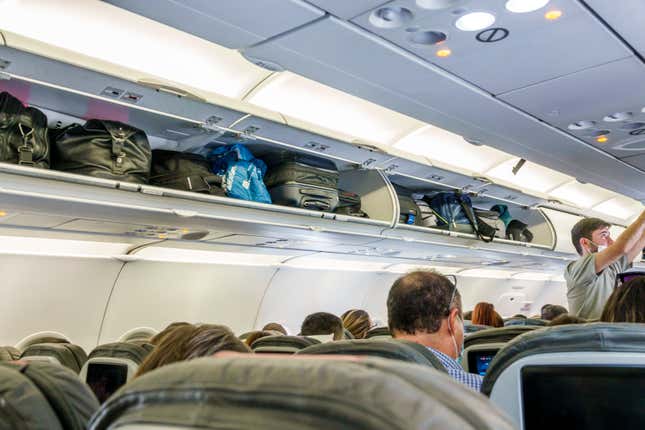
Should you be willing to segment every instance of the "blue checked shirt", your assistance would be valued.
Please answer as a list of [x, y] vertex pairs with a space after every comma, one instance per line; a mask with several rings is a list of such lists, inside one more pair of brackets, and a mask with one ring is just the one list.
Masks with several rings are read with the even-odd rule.
[[439, 351], [429, 347], [428, 348], [439, 360], [446, 369], [449, 375], [454, 379], [478, 392], [479, 392], [482, 384], [483, 377], [479, 375], [466, 372], [458, 362], [450, 357]]

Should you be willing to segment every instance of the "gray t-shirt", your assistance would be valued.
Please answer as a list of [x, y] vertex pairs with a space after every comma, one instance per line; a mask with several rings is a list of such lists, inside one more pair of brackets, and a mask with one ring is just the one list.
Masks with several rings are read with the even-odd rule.
[[616, 284], [616, 275], [628, 268], [629, 264], [627, 256], [624, 256], [603, 270], [600, 274], [596, 274], [595, 269], [595, 259], [596, 253], [582, 257], [576, 261], [570, 263], [567, 267], [564, 275], [567, 285], [567, 296], [570, 313], [585, 319], [599, 319], [605, 304], [607, 300], [613, 291]]

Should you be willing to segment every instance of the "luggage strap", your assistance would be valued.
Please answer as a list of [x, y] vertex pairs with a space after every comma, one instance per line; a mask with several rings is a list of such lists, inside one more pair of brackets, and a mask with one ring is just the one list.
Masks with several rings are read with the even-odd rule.
[[188, 191], [201, 191], [205, 189], [209, 191], [212, 189], [212, 185], [215, 184], [221, 183], [221, 177], [216, 175], [202, 176], [204, 175], [193, 175], [185, 177]]
[[476, 219], [474, 213], [474, 209], [468, 206], [464, 203], [461, 195], [457, 195], [458, 200], [461, 206], [464, 211], [469, 222], [473, 228], [478, 237], [483, 241], [487, 243], [492, 242], [494, 238], [494, 235], [489, 237], [486, 236], [481, 233]]
[[123, 164], [126, 154], [123, 149], [125, 141], [129, 141], [132, 146], [137, 146], [128, 138], [133, 134], [132, 132], [128, 133], [121, 127], [115, 129], [111, 127], [105, 127], [112, 139], [112, 145], [113, 165], [112, 169], [114, 174], [123, 174], [124, 172]]
[[[33, 167], [35, 164], [33, 160], [34, 144], [35, 146], [34, 137], [34, 129], [23, 124], [19, 122], [18, 127], [19, 131], [22, 136], [23, 140], [23, 144], [17, 148], [18, 150], [18, 164], [20, 165], [29, 166]], [[28, 128], [30, 131], [25, 132], [24, 128]]]

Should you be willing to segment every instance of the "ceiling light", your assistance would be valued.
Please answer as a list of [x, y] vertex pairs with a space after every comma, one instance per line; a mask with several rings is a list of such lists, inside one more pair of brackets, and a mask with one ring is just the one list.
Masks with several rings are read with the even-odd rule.
[[474, 13], [469, 13], [462, 16], [456, 21], [455, 25], [459, 30], [464, 31], [475, 31], [482, 30], [492, 25], [495, 21], [495, 17], [493, 14], [485, 12], [472, 12]]
[[209, 264], [236, 265], [261, 266], [272, 266], [280, 263], [290, 256], [282, 254], [260, 253], [209, 251], [189, 249], [162, 247], [156, 247], [151, 247], [145, 248], [133, 255], [138, 259], [146, 261], [154, 261], [174, 263]]
[[627, 197], [622, 196], [618, 196], [614, 198], [603, 202], [598, 205], [593, 207], [594, 211], [598, 212], [624, 220], [628, 219], [634, 215], [638, 215], [643, 210], [643, 206], [637, 201]]
[[563, 14], [562, 11], [558, 10], [551, 10], [545, 14], [545, 18], [548, 20], [555, 20], [559, 19], [562, 15]]
[[502, 270], [492, 269], [470, 269], [458, 273], [459, 276], [473, 277], [482, 278], [507, 279], [511, 277], [515, 272], [513, 271]]
[[451, 51], [450, 49], [440, 49], [442, 50], [438, 50], [436, 54], [439, 57], [446, 57], [450, 56], [452, 52]]
[[599, 143], [604, 143], [608, 141], [608, 138], [605, 136], [600, 136], [595, 140]]
[[4, 217], [8, 214], [7, 213], [6, 211], [0, 211], [0, 217]]
[[94, 258], [101, 257], [105, 258], [125, 254], [131, 245], [127, 243], [88, 241], [17, 236], [0, 236], [0, 253], [5, 254], [32, 255], [64, 256], [69, 257]]
[[588, 209], [595, 205], [596, 205], [615, 196], [616, 194], [606, 189], [590, 184], [583, 184], [574, 180], [555, 189], [548, 193], [549, 195], [557, 199], [570, 202], [579, 207], [584, 209]]
[[521, 159], [513, 158], [489, 170], [486, 175], [499, 180], [505, 181], [513, 185], [522, 189], [540, 192], [546, 192], [551, 189], [572, 180], [572, 177], [540, 165], [530, 162], [526, 162], [514, 175], [513, 169]]
[[542, 8], [548, 4], [550, 0], [508, 0], [505, 6], [508, 11], [515, 13], [526, 13], [535, 11]]
[[547, 281], [552, 279], [553, 275], [548, 273], [536, 272], [520, 272], [512, 275], [512, 280], [539, 281]]
[[440, 273], [446, 275], [454, 274], [458, 271], [464, 269], [459, 267], [443, 266], [439, 266], [427, 264], [428, 265], [418, 264], [419, 265], [412, 264], [400, 263], [389, 267], [387, 270], [389, 272], [402, 274], [411, 272], [416, 271], [427, 271], [432, 270]]

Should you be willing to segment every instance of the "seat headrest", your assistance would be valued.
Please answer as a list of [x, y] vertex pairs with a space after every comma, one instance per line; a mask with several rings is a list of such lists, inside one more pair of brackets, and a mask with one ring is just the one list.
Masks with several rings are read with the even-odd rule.
[[230, 357], [208, 357], [167, 365], [135, 379], [110, 398], [92, 420], [90, 428], [106, 428], [135, 422], [139, 425], [181, 425], [185, 428], [205, 428], [215, 420], [221, 428], [306, 429], [423, 429], [434, 428], [467, 430], [472, 429], [510, 430], [513, 426], [486, 398], [436, 371], [422, 366], [366, 357], [349, 361], [311, 357], [307, 359], [244, 356]]
[[31, 345], [24, 350], [21, 355], [21, 359], [29, 359], [29, 357], [50, 357], [54, 358], [62, 365], [69, 368], [75, 372], [79, 373], [83, 365], [87, 360], [87, 355], [80, 346], [68, 343], [42, 343]]
[[527, 356], [540, 354], [570, 352], [632, 352], [645, 353], [645, 324], [625, 323], [588, 323], [540, 328], [526, 333], [512, 340], [499, 351], [490, 366], [483, 382], [482, 389], [483, 393], [490, 395], [495, 381], [503, 371], [515, 362]]
[[310, 337], [300, 336], [291, 336], [278, 335], [274, 336], [266, 336], [256, 340], [252, 343], [251, 348], [256, 352], [278, 352], [293, 353], [304, 348], [321, 343], [318, 340]]
[[[94, 412], [98, 409], [99, 404], [87, 385], [83, 384], [74, 372], [62, 366], [41, 362], [14, 362], [12, 363], [1, 363], [0, 368], [3, 373], [11, 373], [7, 382], [4, 377], [0, 377], [5, 388], [11, 390], [27, 390], [22, 395], [19, 403], [26, 402], [18, 407], [29, 407], [27, 416], [36, 418], [42, 427], [36, 426], [27, 428], [61, 428], [67, 430], [86, 430], [89, 421]], [[23, 428], [21, 425], [15, 428]], [[7, 385], [16, 384], [12, 386]]]
[[[438, 368], [435, 364], [439, 363], [440, 369], [444, 368], [429, 350], [426, 355], [420, 352], [415, 348], [404, 342], [392, 339], [387, 340], [375, 339], [356, 339], [352, 340], [337, 341], [308, 347], [297, 352], [296, 354], [323, 355], [349, 355], [368, 356], [398, 360]], [[434, 360], [428, 357], [431, 356]]]
[[97, 346], [90, 354], [89, 359], [102, 357], [105, 358], [118, 358], [130, 360], [139, 365], [141, 364], [150, 351], [143, 346], [128, 342], [115, 342]]
[[464, 332], [465, 334], [469, 334], [484, 330], [486, 330], [491, 328], [493, 327], [482, 325], [471, 324], [469, 325], [465, 325], [464, 328]]
[[20, 351], [16, 348], [11, 346], [0, 346], [0, 361], [11, 361], [19, 359], [20, 355], [21, 355]]
[[390, 332], [389, 327], [376, 327], [374, 328], [369, 330], [366, 335], [366, 339], [377, 337], [392, 337]]
[[505, 321], [504, 324], [506, 326], [546, 326], [549, 322], [541, 319], [527, 318], [512, 318]]
[[537, 329], [539, 327], [531, 326], [507, 326], [509, 327], [491, 328], [473, 333], [466, 337], [464, 341], [464, 348], [475, 345], [491, 343], [504, 343], [509, 341], [520, 335]]

